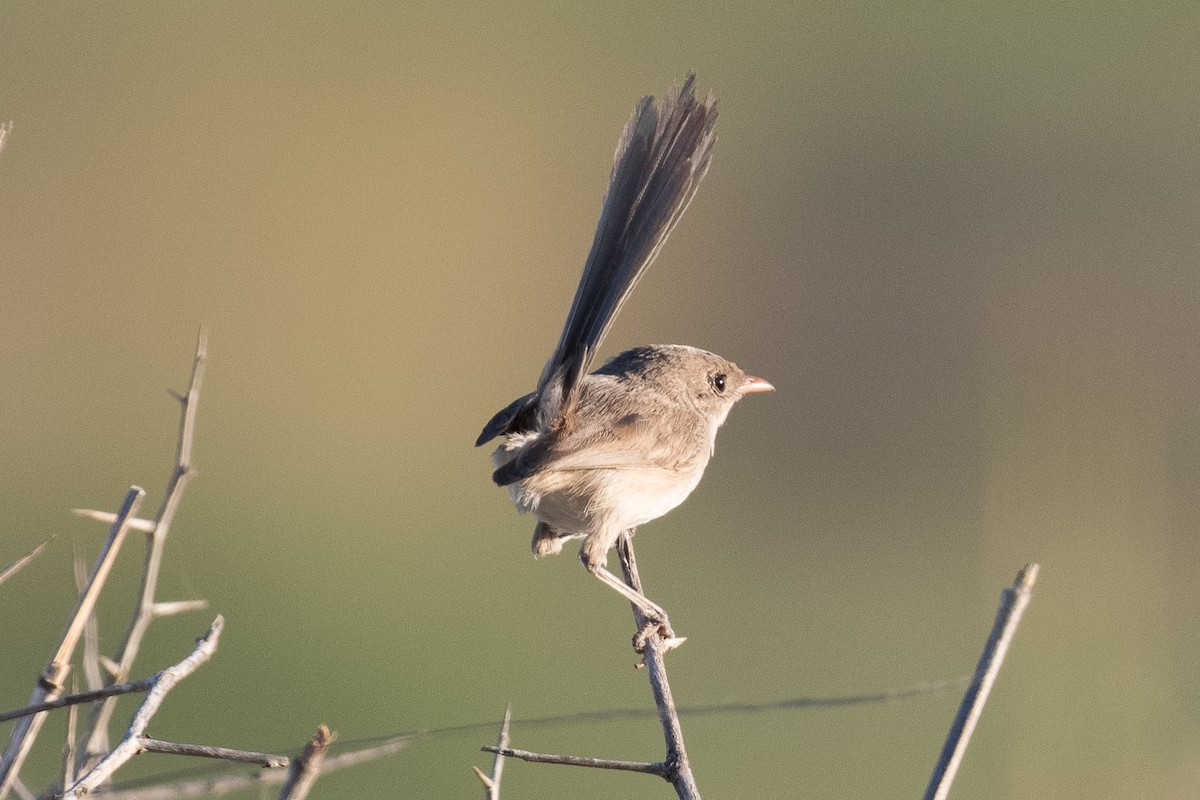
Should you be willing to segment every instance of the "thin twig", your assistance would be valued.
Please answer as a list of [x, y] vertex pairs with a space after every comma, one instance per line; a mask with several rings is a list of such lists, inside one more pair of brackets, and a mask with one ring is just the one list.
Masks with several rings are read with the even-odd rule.
[[152, 687], [158, 675], [153, 675], [134, 682], [118, 685], [110, 686], [64, 696], [48, 701], [8, 711], [0, 712], [0, 722], [11, 720], [54, 709], [73, 706], [119, 695], [147, 691]]
[[[186, 394], [177, 396], [182, 408], [175, 462], [163, 501], [148, 534], [145, 560], [138, 605], [116, 657], [110, 681], [115, 684], [127, 681], [148, 627], [158, 613], [159, 605], [155, 596], [167, 537], [175, 514], [192, 473], [192, 454], [198, 401], [207, 359], [207, 333], [203, 328], [199, 331], [191, 376]], [[106, 742], [108, 726], [115, 708], [115, 699], [108, 699], [94, 707], [87, 726], [86, 743], [80, 754], [81, 768], [85, 769], [107, 749]]]
[[[699, 800], [700, 796], [686, 751], [679, 717], [669, 685], [663, 654], [669, 649], [657, 631], [652, 630], [646, 638], [643, 657], [663, 732], [667, 749], [665, 761], [666, 772], [662, 776], [672, 784], [681, 800]], [[617, 543], [617, 551], [626, 583], [637, 592], [644, 594], [637, 566], [632, 542], [633, 534], [631, 530], [623, 533]], [[647, 631], [647, 621], [637, 604], [631, 604], [638, 631]]]
[[10, 577], [23, 568], [41, 553], [49, 543], [50, 539], [34, 547], [30, 552], [1, 569], [0, 570], [0, 584], [3, 584]]
[[13, 123], [11, 120], [7, 122], [0, 124], [0, 152], [2, 152], [6, 143], [8, 135], [11, 131], [13, 127]]
[[286, 768], [291, 760], [287, 756], [222, 747], [165, 741], [141, 735], [138, 743], [140, 752], [199, 757], [253, 764], [266, 768]]
[[491, 775], [484, 774], [478, 767], [473, 767], [476, 775], [485, 787], [485, 800], [500, 800], [500, 789], [505, 757], [504, 752], [510, 744], [510, 730], [512, 714], [511, 703], [506, 709], [497, 744], [496, 749], [492, 751], [496, 754]]
[[292, 761], [280, 793], [280, 800], [304, 800], [319, 776], [329, 748], [334, 738], [328, 726], [320, 725], [314, 736], [305, 746], [300, 756]]
[[953, 722], [924, 796], [926, 800], [945, 800], [972, 735], [1023, 614], [1032, 596], [1032, 591], [1040, 566], [1031, 562], [1019, 572], [1012, 586], [1003, 590], [997, 614], [972, 680]]
[[542, 763], [636, 772], [657, 775], [669, 780], [668, 775], [669, 769], [665, 763], [583, 757], [555, 754], [539, 753], [520, 749], [485, 746], [481, 750], [503, 756], [516, 758], [533, 763]]
[[[89, 509], [73, 508], [70, 512], [84, 519], [89, 519], [107, 524], [111, 524], [116, 515], [111, 512]], [[147, 533], [153, 533], [155, 525], [154, 521], [141, 518], [136, 518], [129, 521], [129, 530]]]
[[[94, 607], [85, 626], [83, 644], [82, 666], [88, 689], [97, 689], [102, 687], [105, 682], [101, 670], [101, 658], [99, 650], [99, 621]], [[85, 560], [77, 548], [73, 560], [74, 575], [77, 591], [82, 592], [87, 580]]]
[[[61, 786], [67, 786], [74, 782], [74, 775], [75, 753], [77, 741], [77, 726], [78, 710], [77, 706], [71, 706], [68, 715], [66, 738], [62, 761], [62, 777]], [[73, 693], [77, 693], [78, 683], [78, 674], [72, 676], [72, 687]]]
[[[112, 791], [105, 791], [97, 796], [109, 800], [186, 800], [190, 798], [213, 797], [252, 787], [263, 787], [281, 784], [285, 781], [287, 773], [277, 770], [246, 774], [226, 774], [208, 778], [149, 786], [144, 788]], [[327, 757], [321, 769], [322, 775], [388, 756], [406, 748], [418, 737], [404, 734], [371, 747]]]
[[204, 636], [197, 640], [196, 646], [192, 653], [177, 664], [162, 671], [155, 678], [154, 685], [132, 717], [131, 722], [121, 742], [69, 788], [63, 795], [64, 800], [74, 800], [93, 791], [107, 780], [115, 771], [140, 752], [146, 752], [146, 741], [145, 730], [171, 689], [209, 659], [216, 649], [224, 623], [224, 618], [218, 615]]
[[[115, 520], [99, 556], [88, 585], [80, 595], [76, 607], [55, 653], [39, 678], [28, 705], [35, 705], [58, 698], [62, 693], [64, 680], [70, 667], [70, 659], [112, 567], [128, 529], [127, 520], [135, 515], [146, 493], [141, 488], [135, 486], [130, 489]], [[14, 726], [8, 746], [0, 762], [0, 800], [7, 797], [24, 761], [46, 718], [45, 712], [23, 718]]]

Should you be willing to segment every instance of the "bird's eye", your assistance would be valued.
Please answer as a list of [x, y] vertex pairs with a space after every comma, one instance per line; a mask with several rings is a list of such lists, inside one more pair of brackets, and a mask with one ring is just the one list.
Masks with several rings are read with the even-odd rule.
[[726, 375], [722, 373], [716, 373], [710, 377], [710, 381], [713, 387], [718, 394], [724, 393], [726, 386]]

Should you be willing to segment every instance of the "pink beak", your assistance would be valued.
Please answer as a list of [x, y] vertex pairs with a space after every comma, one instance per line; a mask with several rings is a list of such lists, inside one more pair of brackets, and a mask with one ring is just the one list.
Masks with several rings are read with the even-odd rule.
[[747, 376], [746, 380], [741, 390], [742, 394], [767, 392], [774, 391], [775, 387], [764, 379], [753, 376]]

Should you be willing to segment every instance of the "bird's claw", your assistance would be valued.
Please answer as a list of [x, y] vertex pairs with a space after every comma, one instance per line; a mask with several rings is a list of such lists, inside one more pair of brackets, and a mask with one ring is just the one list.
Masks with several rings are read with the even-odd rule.
[[651, 637], [659, 637], [661, 644], [662, 652], [668, 652], [682, 645], [686, 638], [677, 636], [670, 625], [669, 620], [664, 617], [660, 619], [648, 618], [633, 638], [632, 642], [633, 648], [639, 655], [644, 653], [646, 644]]

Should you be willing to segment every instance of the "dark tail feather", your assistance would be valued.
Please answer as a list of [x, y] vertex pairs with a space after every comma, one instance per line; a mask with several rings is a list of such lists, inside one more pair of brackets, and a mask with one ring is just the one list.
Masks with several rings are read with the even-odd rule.
[[659, 109], [650, 96], [642, 100], [624, 129], [614, 157], [614, 165], [592, 248], [558, 345], [546, 365], [537, 388], [539, 426], [545, 427], [560, 417], [569, 417], [577, 400], [580, 383], [619, 310], [692, 199], [709, 166], [717, 114], [715, 96], [710, 92], [702, 103], [694, 95], [694, 75], [689, 75], [682, 86], [671, 90]]

